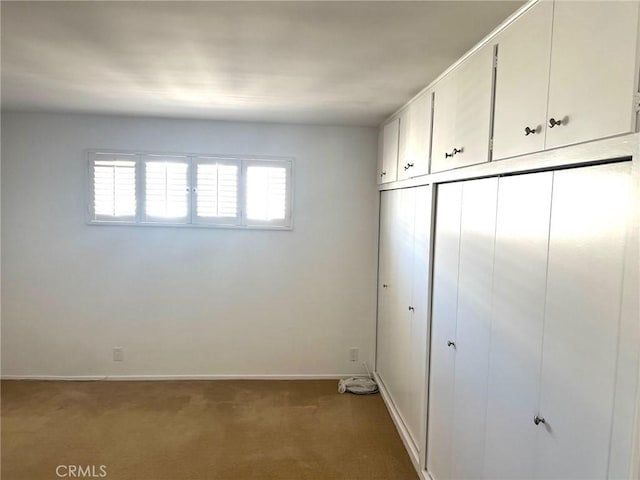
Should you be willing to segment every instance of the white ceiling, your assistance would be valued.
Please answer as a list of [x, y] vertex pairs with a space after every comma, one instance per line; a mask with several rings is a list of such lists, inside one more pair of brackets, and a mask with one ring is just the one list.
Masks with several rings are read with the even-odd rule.
[[6, 110], [63, 111], [198, 118], [328, 124], [376, 125], [428, 83], [521, 5], [520, 1], [477, 1], [239, 2], [1, 2], [2, 80], [2, 108]]

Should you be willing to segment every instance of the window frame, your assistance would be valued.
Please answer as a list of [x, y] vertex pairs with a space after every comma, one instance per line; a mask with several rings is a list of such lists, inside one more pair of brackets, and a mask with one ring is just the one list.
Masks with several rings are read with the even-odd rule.
[[[84, 152], [87, 161], [86, 224], [93, 226], [121, 226], [233, 229], [248, 230], [280, 230], [289, 231], [294, 229], [294, 191], [295, 161], [294, 157], [242, 155], [145, 151], [131, 151], [111, 149], [89, 149]], [[171, 159], [183, 157], [188, 164], [187, 179], [189, 190], [187, 219], [185, 223], [154, 221], [145, 221], [145, 201], [146, 197], [145, 178], [145, 161], [146, 157]], [[111, 159], [124, 157], [135, 161], [136, 189], [136, 215], [132, 220], [117, 219], [96, 219], [94, 207], [94, 161], [99, 158]], [[203, 160], [207, 163], [236, 164], [238, 168], [238, 214], [235, 223], [227, 222], [225, 217], [203, 221], [197, 217], [197, 192], [194, 191], [197, 185], [197, 164]], [[247, 219], [246, 196], [246, 172], [249, 165], [281, 165], [287, 170], [287, 192], [284, 220], [259, 221]]]

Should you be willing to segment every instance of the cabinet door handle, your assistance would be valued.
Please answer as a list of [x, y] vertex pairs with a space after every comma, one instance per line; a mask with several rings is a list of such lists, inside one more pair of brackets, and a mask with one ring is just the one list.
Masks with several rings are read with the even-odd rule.
[[463, 153], [463, 147], [460, 147], [460, 149], [456, 148], [453, 149], [452, 155], [455, 155], [459, 153]]
[[560, 126], [564, 123], [563, 122], [562, 120], [557, 120], [553, 117], [549, 119], [549, 126], [550, 128], [554, 128], [556, 126]]
[[452, 347], [455, 348], [456, 346], [456, 344], [455, 343], [451, 341], [447, 341], [447, 345], [448, 347]]
[[533, 129], [527, 126], [524, 131], [525, 131], [525, 136], [529, 136], [531, 134], [536, 134], [537, 132], [537, 127]]
[[384, 171], [380, 173], [380, 176], [381, 178], [386, 175], [386, 172]]
[[414, 312], [412, 311], [416, 311], [415, 310], [413, 306], [410, 306], [409, 305], [408, 310]]
[[382, 284], [383, 288], [388, 288], [388, 284], [383, 284], [383, 286]]
[[545, 419], [536, 415], [534, 418], [534, 423], [535, 425], [539, 425], [540, 423], [545, 424], [547, 424], [546, 423]]
[[407, 163], [404, 167], [404, 169], [405, 171], [414, 166], [414, 164], [412, 163]]
[[448, 158], [450, 158], [454, 156], [454, 153], [445, 153], [445, 159]]

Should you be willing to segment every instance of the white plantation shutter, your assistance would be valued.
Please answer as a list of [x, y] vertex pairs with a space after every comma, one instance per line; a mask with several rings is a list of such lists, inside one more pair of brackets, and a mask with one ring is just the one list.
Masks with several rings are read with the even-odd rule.
[[137, 203], [136, 198], [136, 157], [132, 155], [116, 155], [96, 154], [91, 157], [92, 187], [92, 221], [135, 222]]
[[252, 225], [290, 226], [290, 180], [291, 163], [287, 161], [247, 161], [245, 174], [246, 180], [245, 188], [246, 202], [246, 225]]
[[292, 225], [293, 184], [292, 179], [293, 159], [242, 159], [211, 155], [195, 156], [176, 154], [144, 154], [133, 152], [118, 153], [91, 151], [89, 155], [90, 182], [89, 223], [218, 226], [290, 229]]
[[235, 225], [239, 222], [239, 161], [227, 161], [203, 158], [196, 158], [193, 163], [195, 170], [195, 209], [193, 217], [194, 223], [207, 223]]
[[190, 202], [189, 161], [184, 157], [144, 157], [144, 189], [145, 221], [150, 222], [175, 223], [188, 223], [189, 216]]

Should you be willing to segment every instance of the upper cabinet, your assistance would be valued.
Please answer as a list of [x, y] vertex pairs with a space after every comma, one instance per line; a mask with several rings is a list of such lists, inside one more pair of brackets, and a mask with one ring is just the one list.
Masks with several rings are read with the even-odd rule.
[[431, 172], [437, 172], [489, 161], [489, 143], [491, 127], [491, 107], [493, 88], [493, 68], [494, 62], [493, 47], [487, 45], [472, 55], [436, 85], [434, 103], [433, 136], [433, 146], [431, 164]]
[[398, 179], [401, 180], [422, 175], [429, 173], [429, 160], [431, 144], [432, 114], [432, 93], [429, 91], [422, 94], [413, 101], [409, 105], [400, 115], [399, 136]]
[[498, 54], [495, 101], [493, 149], [493, 159], [500, 159], [626, 133], [634, 131], [636, 112], [634, 98], [637, 92], [637, 57], [639, 2], [575, 1], [539, 1], [498, 36]]
[[378, 174], [378, 184], [386, 183], [396, 181], [397, 177], [399, 129], [399, 119], [397, 118], [383, 126], [380, 132], [379, 145]]
[[639, 88], [640, 48], [639, 27], [640, 1], [590, 1], [540, 0], [532, 3], [514, 20], [467, 57], [430, 89], [434, 92], [415, 99], [400, 113], [398, 175], [380, 172], [384, 181], [401, 180], [427, 173], [433, 173], [628, 133], [636, 132], [640, 98]]
[[635, 115], [634, 95], [637, 91], [637, 58], [639, 2], [582, 1], [578, 2], [556, 1], [554, 5], [547, 125], [546, 149], [634, 131]]
[[520, 17], [498, 36], [498, 51], [494, 120], [493, 159], [504, 158], [543, 150], [546, 130], [546, 119], [552, 22], [553, 18], [553, 2], [541, 1], [534, 6], [524, 15]]

